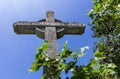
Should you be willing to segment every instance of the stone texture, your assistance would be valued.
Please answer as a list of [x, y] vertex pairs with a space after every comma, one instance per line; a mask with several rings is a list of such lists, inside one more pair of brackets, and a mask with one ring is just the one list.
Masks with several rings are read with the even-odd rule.
[[[85, 25], [81, 23], [77, 23], [73, 22], [74, 23], [64, 22], [51, 22], [53, 23], [49, 22], [18, 22], [14, 23], [13, 27], [14, 25], [14, 31], [18, 34], [36, 34], [35, 30], [36, 32], [36, 28], [39, 28], [41, 30], [39, 31], [43, 31], [41, 32], [45, 34], [45, 27], [56, 27], [56, 30], [58, 34], [57, 33], [57, 38], [60, 38], [59, 33], [60, 32], [61, 34], [60, 29], [63, 33], [64, 32], [64, 34], [80, 34], [84, 33], [85, 27]], [[44, 39], [44, 37], [41, 38]], [[64, 27], [64, 30], [63, 29]]]
[[[58, 58], [57, 57], [57, 44], [56, 39], [57, 41], [57, 37], [56, 33], [57, 35], [56, 31], [56, 27], [51, 27], [47, 26], [49, 27], [45, 27], [45, 40], [49, 42], [47, 52], [47, 57], [51, 58], [52, 59]], [[54, 13], [52, 11], [48, 11], [50, 12], [47, 12], [46, 17], [46, 21], [52, 23], [54, 23], [55, 22], [54, 17]]]

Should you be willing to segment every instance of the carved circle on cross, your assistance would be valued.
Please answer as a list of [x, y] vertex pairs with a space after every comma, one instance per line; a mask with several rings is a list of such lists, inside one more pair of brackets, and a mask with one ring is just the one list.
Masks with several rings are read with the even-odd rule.
[[[40, 28], [36, 27], [35, 30], [36, 35], [41, 38], [44, 39], [45, 32], [45, 28], [43, 27]], [[65, 28], [61, 27], [56, 27], [57, 35], [57, 39], [58, 39], [64, 36], [64, 34]], [[37, 22], [46, 22], [46, 19], [42, 19]], [[55, 19], [55, 22], [63, 22], [61, 20]]]

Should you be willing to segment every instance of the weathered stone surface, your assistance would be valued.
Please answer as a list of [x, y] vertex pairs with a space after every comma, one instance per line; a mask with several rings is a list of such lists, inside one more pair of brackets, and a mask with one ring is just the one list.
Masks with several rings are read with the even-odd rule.
[[56, 39], [57, 41], [56, 34], [56, 28], [54, 27], [46, 27], [45, 32], [45, 40], [47, 40], [49, 42], [47, 52], [47, 57], [54, 59], [57, 58], [57, 44]]
[[[51, 58], [52, 59], [58, 58], [57, 57], [57, 53], [58, 55], [57, 50], [57, 44], [56, 39], [57, 41], [57, 37], [56, 33], [57, 35], [56, 31], [56, 27], [51, 27], [47, 26], [49, 27], [45, 27], [45, 40], [49, 42], [47, 52], [47, 57]], [[47, 12], [46, 16], [46, 20], [47, 22], [54, 23], [55, 22], [54, 17], [54, 12], [50, 11], [51, 12]]]
[[[77, 23], [73, 22], [74, 23], [64, 22], [17, 22], [13, 25], [14, 27], [14, 31], [18, 34], [35, 34], [36, 32], [35, 33], [35, 28], [37, 28], [41, 29], [41, 31], [45, 33], [45, 28], [43, 27], [56, 27], [57, 31], [56, 29], [57, 33], [57, 38], [60, 38], [59, 34], [60, 30], [61, 27], [62, 29], [62, 33], [63, 31], [65, 35], [66, 34], [80, 34], [84, 33], [85, 27], [85, 25], [81, 23]], [[64, 31], [63, 30], [64, 27]], [[43, 40], [43, 37], [42, 38]]]
[[15, 28], [17, 25], [17, 27], [22, 26], [27, 27], [31, 27], [31, 26], [35, 28], [36, 27], [48, 27], [46, 26], [53, 27], [60, 27], [58, 26], [63, 27], [77, 27], [81, 28], [79, 27], [84, 28], [85, 26], [86, 25], [76, 22], [27, 22], [23, 21], [19, 21], [15, 23], [14, 24]]

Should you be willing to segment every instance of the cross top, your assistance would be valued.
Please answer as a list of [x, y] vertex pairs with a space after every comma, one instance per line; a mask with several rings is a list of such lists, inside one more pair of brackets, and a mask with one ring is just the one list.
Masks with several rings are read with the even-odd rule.
[[52, 11], [48, 11], [46, 14], [46, 21], [49, 22], [55, 22], [54, 17], [54, 12]]
[[56, 27], [57, 38], [60, 38], [66, 34], [72, 34], [77, 35], [75, 34], [80, 34], [84, 33], [85, 27], [85, 25], [81, 23], [75, 22], [63, 22], [59, 20], [54, 18], [54, 12], [52, 11], [47, 11], [46, 15], [46, 19], [42, 19], [38, 21], [35, 22], [31, 21], [33, 22], [23, 21], [19, 21], [13, 24], [14, 28], [14, 31], [18, 34], [35, 34], [39, 37], [43, 39], [45, 39], [45, 27]]

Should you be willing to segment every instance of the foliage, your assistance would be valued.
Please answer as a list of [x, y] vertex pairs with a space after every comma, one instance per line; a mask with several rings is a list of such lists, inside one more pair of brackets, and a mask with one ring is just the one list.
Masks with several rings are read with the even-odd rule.
[[[114, 70], [116, 67], [113, 63], [107, 64], [99, 64], [99, 60], [103, 57], [103, 53], [102, 55], [101, 52], [96, 52], [95, 54], [95, 58], [91, 60], [89, 64], [87, 66], [81, 65], [83, 66], [77, 65], [78, 59], [80, 57], [84, 56], [85, 54], [84, 50], [89, 48], [88, 46], [81, 48], [81, 52], [79, 53], [78, 51], [74, 52], [71, 51], [67, 46], [67, 42], [64, 43], [63, 48], [63, 49], [59, 54], [57, 59], [50, 59], [47, 57], [46, 56], [46, 52], [45, 52], [47, 48], [47, 44], [49, 43], [45, 42], [41, 47], [37, 49], [39, 51], [36, 54], [36, 58], [34, 62], [32, 64], [32, 68], [31, 66], [30, 71], [38, 71], [43, 65], [43, 67], [48, 66], [51, 68], [54, 68], [54, 72], [51, 72], [53, 76], [54, 79], [55, 79], [60, 76], [61, 73], [64, 72], [66, 73], [66, 79], [69, 79], [69, 77], [67, 77], [68, 72], [71, 72], [72, 74], [72, 75], [71, 79], [79, 79], [77, 78], [84, 79], [104, 79], [109, 77], [113, 77], [111, 79], [114, 77], [114, 78], [114, 79], [118, 79], [116, 78], [116, 74]], [[68, 58], [72, 58], [74, 59], [68, 62], [67, 63], [67, 59], [70, 59]], [[44, 79], [44, 78], [46, 74], [43, 74], [42, 78], [40, 79]]]
[[114, 33], [118, 33], [116, 34], [120, 33], [120, 8], [119, 3], [120, 5], [120, 0], [93, 0], [93, 5], [94, 5], [93, 9], [90, 10], [88, 14], [91, 19], [90, 25], [91, 23], [92, 27], [92, 28], [94, 32], [94, 36], [97, 37], [106, 36], [108, 37], [114, 34]]
[[[49, 42], [45, 42], [41, 47], [37, 49], [39, 51], [36, 53], [36, 57], [35, 60], [32, 64], [32, 68], [31, 66], [30, 71], [36, 71], [40, 69], [40, 67], [44, 66], [42, 67], [49, 66], [50, 68], [54, 68], [54, 72], [52, 72], [53, 78], [59, 77], [59, 76], [64, 70], [66, 73], [66, 74], [70, 71], [75, 69], [76, 64], [77, 62], [77, 58], [80, 57], [84, 56], [84, 52], [85, 48], [83, 48], [81, 52], [83, 53], [73, 52], [67, 47], [67, 42], [64, 43], [63, 48], [63, 49], [59, 54], [57, 59], [49, 59], [46, 55], [46, 51], [48, 43]], [[71, 57], [72, 56], [73, 57], [73, 61], [67, 62], [65, 61]], [[46, 75], [44, 74], [42, 78], [42, 79], [45, 79], [43, 77]], [[88, 48], [87, 46], [86, 48]]]
[[118, 78], [116, 79], [119, 79], [120, 77], [120, 63], [119, 65], [120, 61], [120, 0], [93, 0], [93, 5], [94, 7], [90, 10], [88, 14], [91, 19], [90, 25], [92, 26], [92, 30], [94, 31], [94, 37], [98, 37], [99, 39], [99, 40], [96, 44], [96, 48], [95, 52], [102, 52], [101, 55], [102, 53], [104, 57], [101, 60], [100, 58], [100, 63], [103, 64], [107, 64], [112, 63], [116, 65], [117, 67], [115, 68], [117, 75], [118, 73]]

